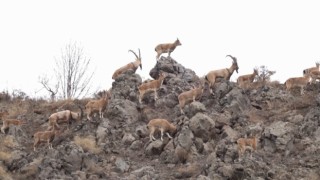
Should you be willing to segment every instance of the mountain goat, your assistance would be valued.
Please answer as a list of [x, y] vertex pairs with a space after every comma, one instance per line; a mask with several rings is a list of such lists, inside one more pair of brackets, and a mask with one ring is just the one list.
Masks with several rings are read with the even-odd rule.
[[205, 77], [205, 79], [208, 83], [209, 85], [210, 93], [213, 94], [212, 88], [215, 83], [216, 79], [218, 78], [222, 78], [226, 80], [230, 80], [230, 78], [235, 70], [238, 73], [239, 66], [238, 68], [237, 60], [236, 58], [230, 55], [225, 56], [228, 57], [228, 56], [232, 58], [233, 62], [230, 68], [226, 68], [217, 70], [210, 71]]
[[182, 45], [178, 38], [177, 39], [174, 43], [171, 43], [159, 44], [155, 47], [155, 51], [157, 52], [156, 60], [158, 60], [161, 54], [164, 53], [168, 53], [169, 58], [170, 56], [170, 54], [174, 51], [177, 46], [181, 46]]
[[150, 141], [155, 140], [154, 136], [153, 136], [156, 130], [160, 130], [161, 134], [161, 141], [163, 141], [163, 135], [165, 132], [167, 136], [171, 139], [173, 139], [172, 138], [169, 133], [169, 132], [174, 135], [175, 134], [177, 130], [176, 126], [168, 122], [168, 120], [164, 119], [151, 119], [147, 125], [148, 130], [149, 128], [150, 134]]

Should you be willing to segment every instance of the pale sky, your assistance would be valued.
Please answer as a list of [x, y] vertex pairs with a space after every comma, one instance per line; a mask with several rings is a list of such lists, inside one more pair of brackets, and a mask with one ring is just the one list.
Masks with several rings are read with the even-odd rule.
[[53, 75], [54, 58], [60, 56], [61, 50], [71, 41], [75, 41], [83, 47], [86, 57], [91, 59], [90, 70], [95, 70], [92, 89], [109, 89], [113, 81], [111, 77], [116, 69], [136, 59], [132, 54], [127, 52], [130, 48], [135, 51], [140, 47], [142, 58], [143, 69], [137, 71], [144, 79], [150, 78], [149, 71], [156, 63], [154, 47], [160, 43], [170, 43], [179, 38], [182, 44], [170, 56], [186, 67], [195, 71], [197, 75], [201, 76], [212, 70], [229, 67], [231, 63], [230, 58], [224, 58], [228, 53], [238, 58], [239, 74], [234, 73], [230, 79], [234, 82], [239, 75], [252, 73], [254, 67], [264, 65], [270, 70], [275, 70], [276, 74], [272, 76], [272, 80], [277, 80], [283, 83], [287, 78], [302, 76], [302, 69], [314, 66], [316, 61], [320, 61], [320, 17], [319, 2], [315, 1], [273, 0], [264, 1], [254, 0], [227, 0], [223, 1], [205, 0], [196, 1], [178, 0], [134, 0], [101, 1], [59, 0], [50, 1], [42, 0], [0, 1], [0, 62], [2, 63], [0, 73], [0, 91], [5, 90], [20, 89], [32, 97], [49, 95], [45, 90], [39, 91], [42, 87], [37, 78], [45, 73], [49, 76]]

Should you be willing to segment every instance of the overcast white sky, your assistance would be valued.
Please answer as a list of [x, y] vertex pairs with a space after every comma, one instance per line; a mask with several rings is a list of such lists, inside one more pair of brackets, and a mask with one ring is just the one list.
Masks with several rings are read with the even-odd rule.
[[0, 62], [2, 63], [0, 73], [0, 91], [5, 90], [20, 89], [32, 97], [48, 95], [45, 90], [36, 93], [42, 86], [37, 82], [40, 75], [53, 73], [54, 59], [60, 56], [61, 50], [71, 41], [76, 41], [83, 47], [87, 57], [91, 58], [91, 69], [96, 71], [93, 80], [93, 89], [106, 89], [111, 87], [113, 72], [118, 68], [134, 60], [134, 56], [128, 52], [129, 48], [135, 51], [140, 47], [142, 56], [143, 69], [136, 72], [144, 78], [149, 78], [149, 71], [156, 64], [154, 47], [158, 44], [172, 42], [178, 37], [182, 44], [170, 55], [177, 61], [186, 67], [192, 69], [200, 76], [205, 75], [208, 71], [228, 67], [232, 64], [230, 58], [224, 58], [228, 53], [238, 58], [239, 74], [233, 74], [230, 80], [235, 81], [239, 75], [252, 73], [254, 66], [266, 65], [268, 69], [277, 71], [271, 80], [278, 80], [282, 83], [289, 77], [302, 76], [302, 69], [314, 66], [316, 61], [320, 61], [320, 13], [318, 1], [270, 0], [266, 1], [248, 0], [228, 0], [222, 1], [204, 0], [200, 1], [170, 0], [153, 1], [147, 0], [87, 1], [73, 0], [58, 0], [52, 1], [38, 0], [0, 1]]

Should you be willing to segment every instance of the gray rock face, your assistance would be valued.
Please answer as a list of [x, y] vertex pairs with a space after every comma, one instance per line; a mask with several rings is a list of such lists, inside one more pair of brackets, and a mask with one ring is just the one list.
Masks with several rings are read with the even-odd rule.
[[190, 123], [189, 126], [191, 131], [192, 131], [195, 136], [200, 138], [205, 142], [206, 142], [213, 138], [215, 134], [215, 122], [208, 116], [202, 113], [198, 113], [190, 119]]

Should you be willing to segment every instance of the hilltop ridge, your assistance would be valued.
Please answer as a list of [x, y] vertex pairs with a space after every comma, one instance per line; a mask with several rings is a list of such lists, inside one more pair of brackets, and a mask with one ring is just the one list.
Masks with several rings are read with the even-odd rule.
[[[0, 104], [1, 109], [8, 109], [10, 114], [16, 118], [26, 119], [28, 124], [20, 128], [10, 127], [6, 135], [0, 133], [0, 179], [167, 179], [195, 179], [199, 180], [216, 179], [320, 179], [320, 118], [320, 110], [319, 83], [308, 85], [303, 96], [298, 89], [294, 89], [290, 92], [285, 91], [283, 85], [278, 83], [256, 83], [253, 87], [244, 90], [238, 87], [236, 83], [223, 80], [215, 84], [214, 95], [210, 94], [207, 84], [200, 99], [185, 106], [185, 115], [180, 113], [178, 98], [179, 94], [196, 86], [200, 83], [200, 79], [192, 69], [186, 68], [170, 57], [161, 57], [149, 74], [152, 78], [157, 79], [160, 70], [168, 74], [158, 92], [159, 99], [155, 101], [153, 92], [144, 95], [141, 105], [138, 100], [139, 94], [138, 87], [142, 82], [141, 75], [128, 71], [118, 76], [112, 84], [111, 95], [104, 118], [93, 117], [94, 121], [89, 123], [84, 116], [81, 122], [73, 122], [69, 131], [64, 125], [61, 133], [53, 142], [53, 149], [49, 150], [44, 143], [34, 152], [32, 135], [39, 130], [45, 130], [48, 126], [47, 119], [51, 113], [64, 109], [79, 111], [78, 105], [84, 107], [89, 99], [81, 99], [73, 101], [54, 102], [38, 101], [30, 99], [1, 99]], [[165, 135], [163, 142], [159, 138], [159, 133], [155, 136], [158, 140], [150, 142], [148, 130], [146, 124], [153, 118], [163, 118], [177, 125], [177, 132], [171, 140]], [[257, 151], [252, 152], [252, 159], [248, 153], [239, 159], [236, 139], [255, 136], [259, 139]]]

